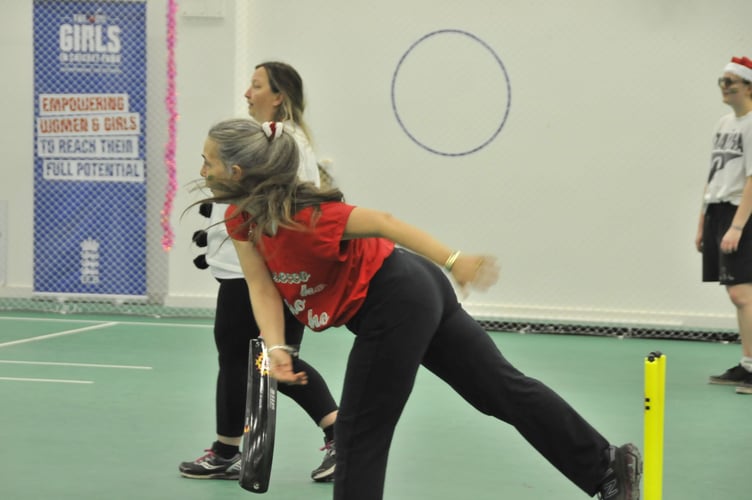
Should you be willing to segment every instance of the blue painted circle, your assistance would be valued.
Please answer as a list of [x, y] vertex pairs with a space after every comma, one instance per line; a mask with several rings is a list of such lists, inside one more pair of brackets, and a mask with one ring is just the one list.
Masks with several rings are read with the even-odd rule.
[[[478, 151], [486, 146], [496, 138], [501, 131], [508, 117], [511, 104], [511, 87], [508, 74], [502, 61], [496, 52], [484, 41], [473, 34], [465, 31], [453, 29], [443, 29], [428, 33], [413, 43], [401, 57], [394, 72], [391, 85], [391, 99], [393, 111], [400, 126], [411, 140], [424, 149], [432, 153], [444, 156], [462, 156], [471, 154]], [[425, 144], [415, 137], [408, 129], [401, 119], [396, 103], [395, 92], [397, 78], [401, 67], [407, 57], [419, 44], [432, 37], [446, 34], [458, 34], [468, 37], [481, 45], [490, 52], [501, 69], [506, 83], [506, 89], [508, 98], [502, 119], [498, 126], [491, 136], [480, 144], [465, 151], [455, 152], [440, 151]]]

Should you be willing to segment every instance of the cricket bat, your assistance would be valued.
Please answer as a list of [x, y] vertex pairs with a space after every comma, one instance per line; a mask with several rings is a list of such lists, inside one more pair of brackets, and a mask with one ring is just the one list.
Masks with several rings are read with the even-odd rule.
[[277, 381], [269, 375], [269, 360], [264, 342], [261, 338], [255, 338], [250, 341], [245, 420], [239, 483], [242, 488], [255, 493], [265, 493], [269, 487], [273, 455], [276, 423]]

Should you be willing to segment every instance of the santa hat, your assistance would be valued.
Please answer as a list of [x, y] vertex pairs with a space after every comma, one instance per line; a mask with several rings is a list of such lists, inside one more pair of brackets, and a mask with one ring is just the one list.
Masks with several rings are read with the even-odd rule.
[[729, 72], [734, 74], [738, 76], [747, 81], [752, 81], [752, 60], [746, 57], [733, 57], [730, 63], [727, 64], [724, 69], [724, 72]]

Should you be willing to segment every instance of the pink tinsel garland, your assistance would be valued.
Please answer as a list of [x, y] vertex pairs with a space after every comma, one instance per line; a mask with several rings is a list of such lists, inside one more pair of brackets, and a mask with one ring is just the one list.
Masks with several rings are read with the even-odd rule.
[[167, 89], [165, 101], [168, 114], [168, 139], [165, 149], [164, 159], [167, 170], [168, 181], [164, 204], [161, 213], [161, 223], [163, 231], [162, 246], [165, 251], [169, 251], [172, 247], [174, 240], [174, 235], [170, 222], [173, 203], [177, 189], [176, 150], [177, 101], [175, 80], [176, 74], [175, 53], [177, 0], [168, 0], [167, 11], [167, 34], [166, 38], [167, 52]]

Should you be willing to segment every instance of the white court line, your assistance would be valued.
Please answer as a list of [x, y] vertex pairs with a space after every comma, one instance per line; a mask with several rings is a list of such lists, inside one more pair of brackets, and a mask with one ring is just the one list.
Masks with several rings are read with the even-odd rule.
[[213, 328], [213, 318], [209, 318], [205, 320], [203, 319], [196, 321], [208, 321], [204, 324], [175, 323], [146, 322], [134, 321], [133, 322], [127, 321], [120, 321], [117, 323], [125, 325], [158, 327], [172, 327], [195, 328], [199, 328], [204, 329], [209, 328]]
[[1, 343], [0, 344], [0, 348], [15, 345], [47, 339], [81, 332], [86, 331], [110, 327], [119, 324], [116, 322], [109, 322], [101, 324], [70, 330], [34, 337]]
[[39, 322], [48, 322], [63, 323], [67, 322], [82, 323], [101, 323], [101, 320], [95, 320], [79, 319], [81, 320], [63, 318], [59, 319], [45, 318], [21, 317], [9, 316], [0, 316], [0, 320], [26, 321]]
[[93, 384], [93, 381], [83, 380], [76, 380], [54, 379], [48, 379], [26, 378], [0, 377], [0, 380], [10, 381], [31, 382], [59, 383], [78, 384]]
[[101, 364], [78, 363], [62, 362], [25, 361], [13, 360], [0, 360], [0, 363], [11, 364], [38, 365], [64, 366], [73, 367], [109, 368], [118, 369], [150, 370], [153, 368], [149, 366], [119, 365]]
[[[196, 320], [197, 322], [206, 321], [206, 324], [175, 323], [136, 321], [125, 321], [121, 320], [114, 323], [118, 324], [140, 326], [165, 327], [205, 328], [211, 328], [214, 326], [209, 322], [213, 321], [212, 318], [201, 318]], [[80, 319], [81, 320], [73, 319], [35, 318], [4, 316], [0, 316], [0, 321], [5, 320], [40, 322], [48, 322], [63, 323], [68, 322], [79, 323], [99, 323], [101, 321]]]

